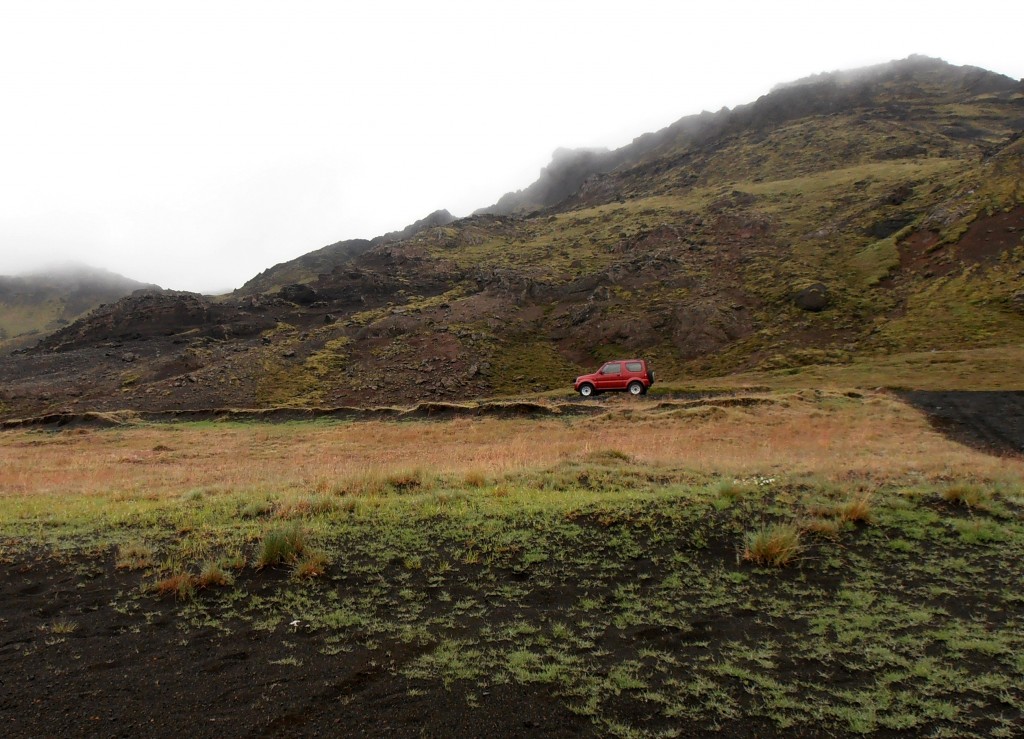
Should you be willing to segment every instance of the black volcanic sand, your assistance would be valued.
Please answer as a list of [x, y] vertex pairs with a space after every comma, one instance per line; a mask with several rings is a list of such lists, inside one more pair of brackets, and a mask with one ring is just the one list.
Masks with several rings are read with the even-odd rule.
[[[142, 589], [152, 575], [116, 570], [111, 552], [90, 556], [8, 550], [0, 569], [0, 735], [12, 737], [69, 736], [423, 736], [554, 737], [607, 735], [617, 726], [682, 736], [843, 736], [869, 729], [884, 737], [912, 733], [983, 736], [1024, 722], [1023, 599], [1018, 596], [1022, 571], [1020, 508], [991, 515], [930, 497], [876, 509], [874, 524], [852, 526], [837, 539], [811, 537], [797, 562], [782, 569], [755, 568], [737, 556], [743, 531], [773, 508], [749, 509], [746, 503], [688, 511], [686, 502], [504, 524], [541, 556], [532, 560], [500, 550], [478, 561], [453, 559], [455, 544], [425, 522], [424, 556], [433, 551], [452, 565], [446, 571], [426, 560], [421, 570], [403, 566], [401, 553], [380, 558], [365, 554], [379, 534], [343, 538], [347, 552], [320, 581], [296, 582], [282, 569], [241, 570], [233, 587], [198, 591], [194, 601], [176, 601]], [[410, 675], [408, 671], [447, 641], [472, 652], [463, 669], [488, 664], [470, 677]], [[354, 620], [309, 626], [307, 615], [333, 598], [360, 611]], [[567, 684], [538, 677], [553, 657], [582, 671]], [[541, 654], [527, 671], [535, 678], [515, 678], [513, 658]], [[999, 530], [1011, 539], [965, 542], [960, 530], [977, 535]], [[579, 715], [589, 695], [598, 697], [597, 716]], [[420, 625], [426, 633], [401, 639], [402, 624]]]
[[897, 394], [903, 400], [928, 414], [936, 429], [960, 442], [990, 453], [1003, 454], [1024, 454], [1024, 391], [902, 391]]
[[[408, 693], [414, 682], [393, 672], [425, 650], [415, 645], [388, 643], [375, 652], [353, 644], [350, 651], [325, 657], [318, 634], [286, 625], [270, 633], [238, 624], [230, 634], [212, 627], [185, 628], [174, 601], [154, 599], [145, 604], [145, 613], [126, 614], [111, 606], [129, 590], [139, 588], [139, 575], [124, 574], [103, 561], [63, 562], [43, 556], [35, 561], [0, 566], [0, 669], [0, 735], [9, 737], [78, 736], [220, 737], [225, 736], [371, 736], [375, 737], [516, 736], [567, 737], [591, 734], [589, 722], [570, 713], [544, 690], [520, 686], [495, 686], [481, 710], [467, 710], [463, 690], [447, 691], [437, 686], [421, 695]], [[45, 624], [71, 613], [78, 628], [66, 636], [44, 632]], [[268, 572], [250, 585], [256, 593], [277, 589], [285, 578]], [[275, 663], [286, 654], [302, 663]]]

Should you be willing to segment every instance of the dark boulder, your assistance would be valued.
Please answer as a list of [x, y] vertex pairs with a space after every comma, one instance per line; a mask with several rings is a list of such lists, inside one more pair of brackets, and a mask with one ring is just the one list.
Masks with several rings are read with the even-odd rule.
[[816, 283], [798, 291], [794, 297], [794, 301], [797, 307], [806, 311], [819, 312], [828, 307], [831, 303], [831, 298], [829, 290], [826, 285], [820, 283]]
[[299, 305], [312, 305], [318, 298], [316, 291], [308, 285], [300, 284], [290, 284], [282, 287], [278, 294], [280, 298], [291, 303]]

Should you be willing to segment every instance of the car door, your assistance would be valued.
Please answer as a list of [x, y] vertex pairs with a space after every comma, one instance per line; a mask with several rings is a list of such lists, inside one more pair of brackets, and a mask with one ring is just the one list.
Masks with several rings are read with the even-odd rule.
[[603, 366], [599, 372], [598, 385], [598, 390], [618, 390], [623, 388], [623, 368], [621, 362], [609, 362]]

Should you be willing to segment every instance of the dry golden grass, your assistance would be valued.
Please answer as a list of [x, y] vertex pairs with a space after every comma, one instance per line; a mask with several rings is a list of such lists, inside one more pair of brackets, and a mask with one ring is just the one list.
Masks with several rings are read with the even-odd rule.
[[18, 430], [0, 433], [0, 495], [117, 495], [121, 499], [158, 499], [190, 490], [211, 496], [223, 492], [280, 492], [303, 496], [330, 493], [368, 494], [414, 488], [428, 476], [450, 475], [468, 481], [490, 480], [514, 470], [545, 467], [567, 460], [587, 461], [593, 454], [612, 451], [640, 464], [665, 464], [711, 474], [733, 475], [814, 474], [826, 480], [962, 479], [995, 480], [1024, 477], [1024, 462], [997, 458], [967, 448], [936, 433], [921, 413], [882, 393], [854, 401], [837, 394], [814, 398], [798, 393], [776, 397], [773, 405], [727, 408], [725, 414], [696, 421], [656, 410], [656, 400], [612, 404], [607, 415], [573, 419], [462, 419], [428, 422], [371, 421], [343, 424], [150, 425], [73, 434]]

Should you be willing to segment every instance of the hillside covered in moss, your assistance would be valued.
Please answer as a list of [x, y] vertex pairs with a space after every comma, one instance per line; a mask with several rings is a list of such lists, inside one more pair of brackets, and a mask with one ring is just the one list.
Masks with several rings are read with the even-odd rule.
[[780, 86], [749, 105], [685, 118], [613, 152], [560, 152], [537, 182], [464, 219], [431, 218], [374, 242], [342, 242], [267, 271], [233, 295], [218, 300], [170, 295], [126, 298], [54, 333], [30, 352], [0, 360], [0, 408], [7, 416], [69, 407], [118, 408], [379, 404], [426, 399], [456, 399], [567, 388], [577, 373], [615, 355], [649, 357], [663, 380], [715, 377], [743, 371], [786, 372], [806, 365], [843, 364], [905, 353], [1020, 345], [1024, 326], [1024, 83], [980, 69], [915, 56], [875, 68], [819, 75]]

